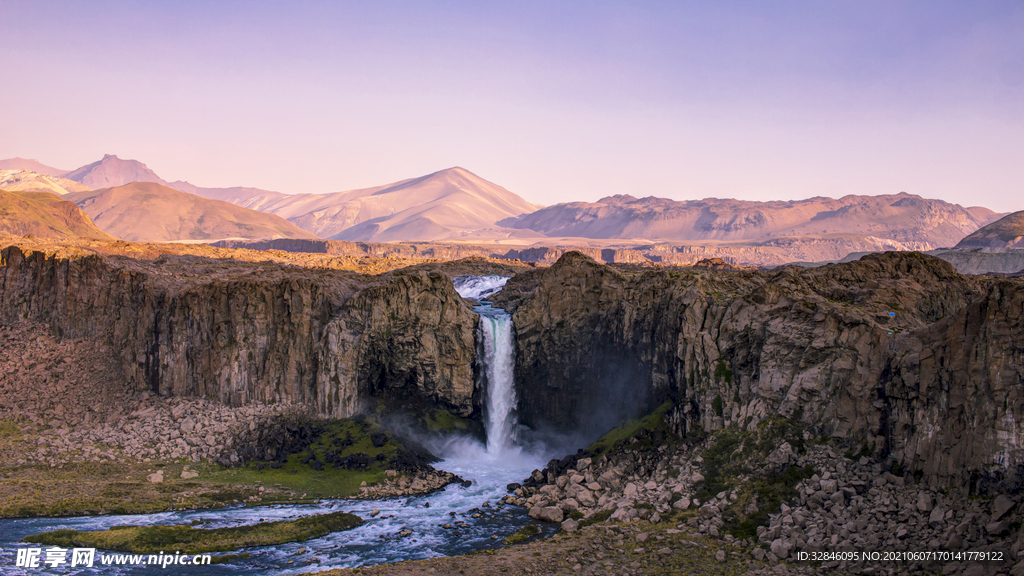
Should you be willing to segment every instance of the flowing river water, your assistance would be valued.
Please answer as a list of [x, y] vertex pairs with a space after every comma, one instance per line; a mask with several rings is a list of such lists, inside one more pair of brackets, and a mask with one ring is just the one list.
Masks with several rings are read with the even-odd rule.
[[[501, 546], [501, 540], [532, 521], [520, 507], [496, 505], [506, 493], [506, 483], [521, 481], [537, 468], [541, 468], [554, 454], [536, 446], [527, 451], [516, 445], [515, 392], [513, 385], [514, 344], [512, 320], [508, 314], [482, 301], [501, 289], [508, 277], [496, 276], [464, 276], [455, 279], [455, 287], [463, 296], [483, 302], [474, 309], [481, 316], [478, 334], [479, 359], [484, 386], [486, 445], [472, 438], [452, 437], [432, 449], [443, 460], [434, 466], [452, 472], [473, 483], [467, 489], [456, 483], [430, 495], [379, 500], [327, 500], [314, 504], [249, 507], [233, 506], [215, 510], [199, 510], [137, 515], [120, 515], [0, 520], [0, 574], [151, 574], [156, 570], [163, 574], [186, 574], [195, 576], [237, 574], [289, 574], [344, 567], [351, 567], [458, 554]], [[16, 568], [16, 549], [35, 546], [20, 541], [27, 535], [55, 529], [100, 530], [119, 525], [188, 524], [199, 519], [205, 528], [217, 528], [296, 518], [336, 511], [350, 512], [366, 520], [361, 527], [308, 541], [245, 549], [252, 557], [209, 566], [172, 566], [162, 569], [142, 565], [106, 566], [99, 563], [104, 551], [98, 551], [94, 568], [67, 567]], [[381, 510], [376, 518], [369, 517], [373, 509]], [[411, 530], [411, 536], [399, 536], [403, 530]], [[541, 526], [545, 532], [551, 532], [551, 526]]]

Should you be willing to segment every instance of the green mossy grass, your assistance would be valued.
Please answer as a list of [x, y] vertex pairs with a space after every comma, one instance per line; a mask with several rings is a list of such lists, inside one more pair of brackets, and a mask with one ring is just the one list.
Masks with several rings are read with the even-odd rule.
[[[203, 463], [186, 463], [182, 461], [155, 461], [150, 463], [130, 462], [91, 462], [69, 463], [60, 466], [26, 465], [5, 469], [5, 474], [0, 475], [0, 517], [68, 516], [94, 514], [137, 514], [179, 509], [214, 508], [261, 495], [256, 486], [214, 484], [203, 480], [214, 470], [223, 470], [222, 466]], [[164, 483], [154, 484], [146, 481], [146, 476], [157, 469], [164, 470]], [[180, 479], [179, 475], [186, 465], [200, 472], [200, 477], [186, 480]]]
[[670, 402], [665, 402], [651, 413], [641, 419], [628, 421], [610, 431], [588, 447], [584, 453], [589, 456], [596, 457], [609, 452], [625, 443], [634, 441], [639, 442], [638, 449], [648, 448], [660, 445], [671, 433], [665, 420], [664, 416], [674, 405]]
[[781, 444], [787, 441], [797, 452], [804, 451], [803, 427], [797, 421], [781, 417], [774, 417], [761, 423], [754, 432], [731, 427], [714, 432], [715, 441], [703, 454], [705, 479], [694, 495], [703, 502], [732, 487], [741, 487], [738, 499], [723, 510], [724, 531], [738, 538], [751, 538], [755, 536], [757, 526], [767, 525], [769, 514], [779, 512], [782, 503], [788, 501], [797, 495], [795, 485], [814, 474], [814, 468], [790, 466], [778, 471], [764, 473], [762, 466], [765, 458]]
[[21, 428], [14, 422], [8, 419], [0, 419], [0, 438], [16, 437], [21, 435]]
[[[228, 468], [214, 463], [174, 460], [67, 463], [59, 466], [29, 465], [0, 468], [0, 517], [70, 516], [92, 514], [133, 514], [185, 509], [214, 508], [235, 504], [261, 505], [285, 502], [306, 502], [323, 498], [342, 498], [359, 495], [362, 481], [369, 485], [385, 481], [387, 468], [408, 469], [416, 462], [429, 461], [429, 456], [409, 450], [369, 418], [316, 421], [320, 433], [310, 445], [280, 462], [251, 462], [242, 467]], [[0, 419], [0, 442], [12, 442], [23, 434], [16, 424]], [[361, 455], [347, 467], [336, 467], [326, 460], [331, 452], [340, 457]], [[148, 483], [145, 476], [157, 470], [164, 470], [164, 481], [158, 484]], [[181, 479], [180, 474], [186, 466], [200, 473], [197, 478]], [[304, 461], [311, 455], [322, 464], [320, 471]]]
[[423, 417], [423, 422], [427, 429], [432, 432], [465, 432], [471, 430], [473, 426], [471, 421], [465, 419], [454, 415], [448, 411], [443, 409], [436, 409]]
[[580, 521], [580, 526], [583, 527], [604, 522], [614, 513], [614, 509], [610, 510], [602, 510], [597, 512], [590, 517]]
[[231, 551], [243, 548], [303, 541], [324, 536], [330, 533], [351, 529], [362, 524], [362, 518], [342, 511], [292, 520], [260, 523], [246, 526], [212, 529], [194, 528], [190, 526], [121, 526], [102, 531], [82, 532], [67, 529], [26, 536], [25, 541], [49, 546], [78, 547], [89, 547], [141, 554], [180, 552], [190, 554]]
[[[305, 499], [342, 498], [358, 495], [361, 483], [376, 484], [386, 480], [386, 469], [399, 469], [408, 464], [410, 451], [371, 418], [355, 418], [317, 421], [312, 424], [320, 431], [314, 441], [304, 448], [275, 463], [258, 461], [249, 463], [244, 467], [216, 471], [206, 477], [209, 482], [252, 484], [259, 482], [265, 486], [280, 485]], [[272, 501], [274, 497], [264, 497], [263, 502]], [[346, 461], [341, 467], [333, 462]], [[314, 463], [319, 463], [319, 470]]]
[[541, 534], [541, 530], [537, 525], [529, 524], [519, 529], [518, 531], [504, 539], [504, 543], [510, 545], [523, 543]]

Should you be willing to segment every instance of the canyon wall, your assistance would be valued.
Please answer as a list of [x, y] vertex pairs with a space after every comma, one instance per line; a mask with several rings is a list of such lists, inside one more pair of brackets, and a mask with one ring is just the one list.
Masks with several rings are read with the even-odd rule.
[[347, 416], [375, 403], [376, 397], [385, 394], [419, 398], [468, 417], [474, 409], [473, 363], [475, 314], [440, 271], [423, 271], [370, 277], [352, 273], [182, 256], [163, 256], [151, 259], [96, 255], [64, 255], [9, 246], [0, 251], [0, 320], [9, 323], [25, 320], [47, 324], [60, 337], [101, 339], [119, 352], [127, 383], [167, 396], [202, 396], [235, 406], [255, 402], [290, 402], [308, 404], [324, 416]]
[[679, 434], [701, 434], [726, 426], [754, 427], [775, 414], [800, 420], [815, 433], [836, 437], [940, 484], [970, 482], [973, 488], [1019, 487], [1024, 474], [1024, 373], [1024, 283], [959, 275], [946, 261], [915, 253], [886, 253], [867, 256], [860, 261], [811, 269], [790, 267], [775, 271], [676, 270], [629, 273], [601, 265], [580, 254], [569, 253], [549, 269], [526, 272], [511, 279], [498, 301], [514, 314], [517, 336], [517, 377], [523, 421], [532, 426], [554, 423], [563, 430], [611, 428], [622, 415], [636, 415], [668, 398], [676, 405], [668, 417]]
[[[516, 377], [523, 423], [596, 435], [667, 400], [674, 402], [668, 419], [679, 434], [698, 435], [726, 426], [753, 427], [776, 414], [800, 420], [815, 434], [830, 435], [938, 483], [969, 482], [974, 489], [1019, 488], [1024, 469], [1024, 286], [1021, 279], [962, 276], [943, 260], [915, 253], [873, 254], [854, 262], [807, 269], [788, 267], [772, 271], [692, 269], [626, 271], [570, 251], [551, 267], [516, 274], [496, 300], [514, 314], [517, 350]], [[128, 385], [168, 396], [202, 396], [235, 406], [256, 402], [302, 402], [324, 416], [347, 416], [367, 408], [419, 410], [439, 407], [464, 417], [479, 418], [480, 395], [474, 376], [476, 314], [440, 270], [412, 268], [372, 277], [349, 272], [191, 256], [71, 254], [9, 245], [0, 252], [0, 323], [46, 323], [58, 337], [95, 339], [117, 352]]]

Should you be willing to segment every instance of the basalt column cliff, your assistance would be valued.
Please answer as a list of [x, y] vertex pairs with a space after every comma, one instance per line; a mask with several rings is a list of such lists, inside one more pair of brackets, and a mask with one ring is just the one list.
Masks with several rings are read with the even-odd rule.
[[786, 268], [775, 271], [685, 270], [643, 272], [601, 265], [580, 254], [569, 253], [550, 269], [527, 272], [512, 279], [499, 299], [514, 316], [517, 333], [517, 383], [524, 422], [534, 426], [553, 424], [564, 430], [608, 430], [622, 416], [636, 415], [666, 399], [675, 402], [669, 417], [678, 434], [697, 435], [730, 425], [751, 429], [774, 414], [796, 419], [818, 434], [833, 436], [875, 454], [893, 467], [914, 472], [936, 483], [970, 482], [973, 490], [1019, 487], [1024, 476], [1024, 286], [1019, 280], [961, 276], [943, 260], [915, 253], [887, 253], [868, 256], [856, 262], [813, 269]]
[[0, 265], [0, 315], [7, 324], [23, 320], [47, 323], [58, 337], [100, 339], [118, 354], [128, 383], [139, 389], [148, 389], [165, 396], [204, 396], [234, 406], [257, 401], [305, 403], [323, 416], [351, 416], [377, 400], [397, 397], [424, 401], [467, 417], [476, 409], [473, 371], [475, 314], [444, 275], [435, 271], [399, 272], [373, 277], [354, 273], [178, 255], [146, 256], [132, 257], [33, 250], [10, 246], [3, 250]]

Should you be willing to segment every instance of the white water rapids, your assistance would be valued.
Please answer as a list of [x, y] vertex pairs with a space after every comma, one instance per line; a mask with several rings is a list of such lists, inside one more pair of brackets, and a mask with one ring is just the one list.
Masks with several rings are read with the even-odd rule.
[[[0, 574], [153, 574], [152, 566], [99, 566], [92, 569], [68, 568], [23, 569], [15, 567], [16, 549], [35, 546], [20, 541], [24, 536], [54, 529], [100, 530], [119, 525], [187, 524], [201, 519], [204, 528], [235, 526], [341, 511], [351, 512], [366, 520], [361, 527], [312, 540], [243, 550], [252, 557], [209, 566], [173, 566], [157, 570], [160, 574], [197, 576], [294, 574], [332, 568], [353, 567], [464, 553], [501, 546], [501, 539], [531, 522], [522, 508], [497, 504], [506, 493], [506, 483], [521, 481], [556, 454], [541, 447], [528, 452], [515, 444], [514, 343], [512, 321], [507, 313], [483, 303], [475, 309], [481, 316], [478, 335], [485, 404], [486, 445], [472, 438], [451, 437], [435, 442], [425, 439], [425, 444], [443, 460], [434, 466], [452, 472], [473, 483], [466, 489], [456, 483], [427, 496], [394, 498], [386, 500], [325, 500], [314, 504], [247, 507], [236, 505], [216, 510], [200, 510], [134, 515], [14, 519], [0, 520]], [[508, 278], [499, 276], [459, 277], [454, 282], [462, 295], [480, 300], [498, 292]], [[550, 533], [554, 526], [539, 524], [544, 533]], [[382, 513], [371, 519], [370, 512], [376, 508]], [[399, 536], [404, 529], [413, 531], [410, 536]]]

